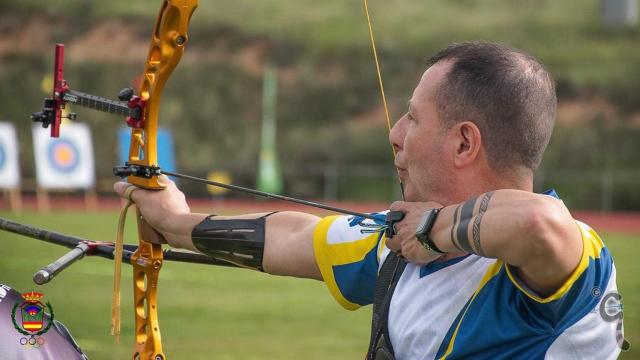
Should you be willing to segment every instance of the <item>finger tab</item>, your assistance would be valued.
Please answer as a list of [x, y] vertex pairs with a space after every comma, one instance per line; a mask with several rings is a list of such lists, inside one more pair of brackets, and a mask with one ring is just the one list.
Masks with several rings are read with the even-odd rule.
[[391, 211], [387, 213], [386, 219], [386, 223], [387, 227], [385, 231], [385, 235], [387, 238], [391, 238], [396, 234], [396, 230], [395, 226], [397, 222], [401, 221], [404, 217], [404, 213], [399, 211]]

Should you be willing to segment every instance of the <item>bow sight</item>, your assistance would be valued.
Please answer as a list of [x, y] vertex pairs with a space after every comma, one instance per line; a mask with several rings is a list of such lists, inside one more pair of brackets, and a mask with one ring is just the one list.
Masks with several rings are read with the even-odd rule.
[[55, 56], [53, 86], [53, 93], [51, 98], [45, 98], [42, 111], [31, 114], [31, 119], [35, 122], [41, 122], [43, 128], [47, 128], [51, 125], [51, 137], [59, 137], [61, 119], [66, 118], [72, 120], [76, 119], [76, 113], [70, 113], [66, 116], [63, 116], [62, 111], [65, 107], [67, 103], [75, 104], [84, 107], [108, 113], [125, 116], [127, 125], [134, 128], [144, 128], [144, 108], [146, 104], [145, 100], [135, 95], [133, 89], [129, 87], [122, 90], [118, 95], [118, 101], [70, 89], [68, 82], [64, 78], [64, 44], [57, 44], [55, 50]]

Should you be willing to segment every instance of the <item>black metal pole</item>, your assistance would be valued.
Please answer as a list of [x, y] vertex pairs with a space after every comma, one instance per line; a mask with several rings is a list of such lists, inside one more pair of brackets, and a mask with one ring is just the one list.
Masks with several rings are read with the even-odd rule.
[[[6, 231], [74, 249], [78, 248], [82, 244], [88, 244], [89, 249], [83, 251], [82, 254], [90, 255], [94, 255], [109, 259], [114, 259], [114, 247], [112, 243], [104, 242], [98, 242], [78, 237], [51, 231], [29, 225], [23, 224], [0, 217], [0, 229]], [[236, 265], [222, 260], [215, 259], [205, 255], [188, 251], [183, 251], [171, 249], [165, 249], [163, 252], [163, 259], [169, 261], [214, 265], [232, 267], [237, 267]], [[72, 251], [48, 266], [42, 269], [57, 272], [65, 268], [71, 263], [82, 258], [78, 251]], [[131, 264], [131, 257], [138, 247], [135, 245], [125, 244], [122, 257], [124, 263]], [[60, 265], [62, 268], [55, 271]]]
[[33, 275], [33, 280], [36, 284], [41, 285], [48, 283], [59, 273], [75, 262], [83, 258], [86, 253], [90, 250], [90, 246], [86, 243], [82, 242], [58, 259], [50, 264], [42, 268]]
[[64, 246], [68, 248], [74, 248], [81, 242], [89, 240], [78, 237], [63, 234], [16, 222], [0, 217], [0, 229], [21, 235], [42, 240], [47, 242]]

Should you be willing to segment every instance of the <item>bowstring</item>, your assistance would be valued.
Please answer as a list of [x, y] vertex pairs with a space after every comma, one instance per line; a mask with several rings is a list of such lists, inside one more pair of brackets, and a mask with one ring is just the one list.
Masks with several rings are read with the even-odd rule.
[[[390, 134], [392, 127], [383, 83], [383, 82], [377, 50], [373, 30], [372, 22], [368, 6], [368, 0], [363, 0], [364, 10], [368, 26], [368, 30], [371, 43], [372, 50], [376, 71], [379, 87], [384, 109], [388, 131]], [[402, 199], [405, 200], [404, 187], [399, 175], [399, 171], [396, 167], [396, 175], [401, 191]], [[390, 144], [394, 160], [396, 155], [396, 150], [392, 144]]]

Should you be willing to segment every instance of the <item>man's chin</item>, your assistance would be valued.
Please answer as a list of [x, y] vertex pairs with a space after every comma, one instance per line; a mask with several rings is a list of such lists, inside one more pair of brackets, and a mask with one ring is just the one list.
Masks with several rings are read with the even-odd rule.
[[428, 193], [424, 192], [417, 191], [415, 187], [410, 184], [405, 183], [403, 186], [403, 197], [404, 201], [409, 202], [422, 202], [433, 201]]
[[420, 201], [419, 199], [419, 195], [412, 186], [405, 183], [404, 185], [403, 183], [403, 197], [404, 201], [411, 202], [415, 202]]

